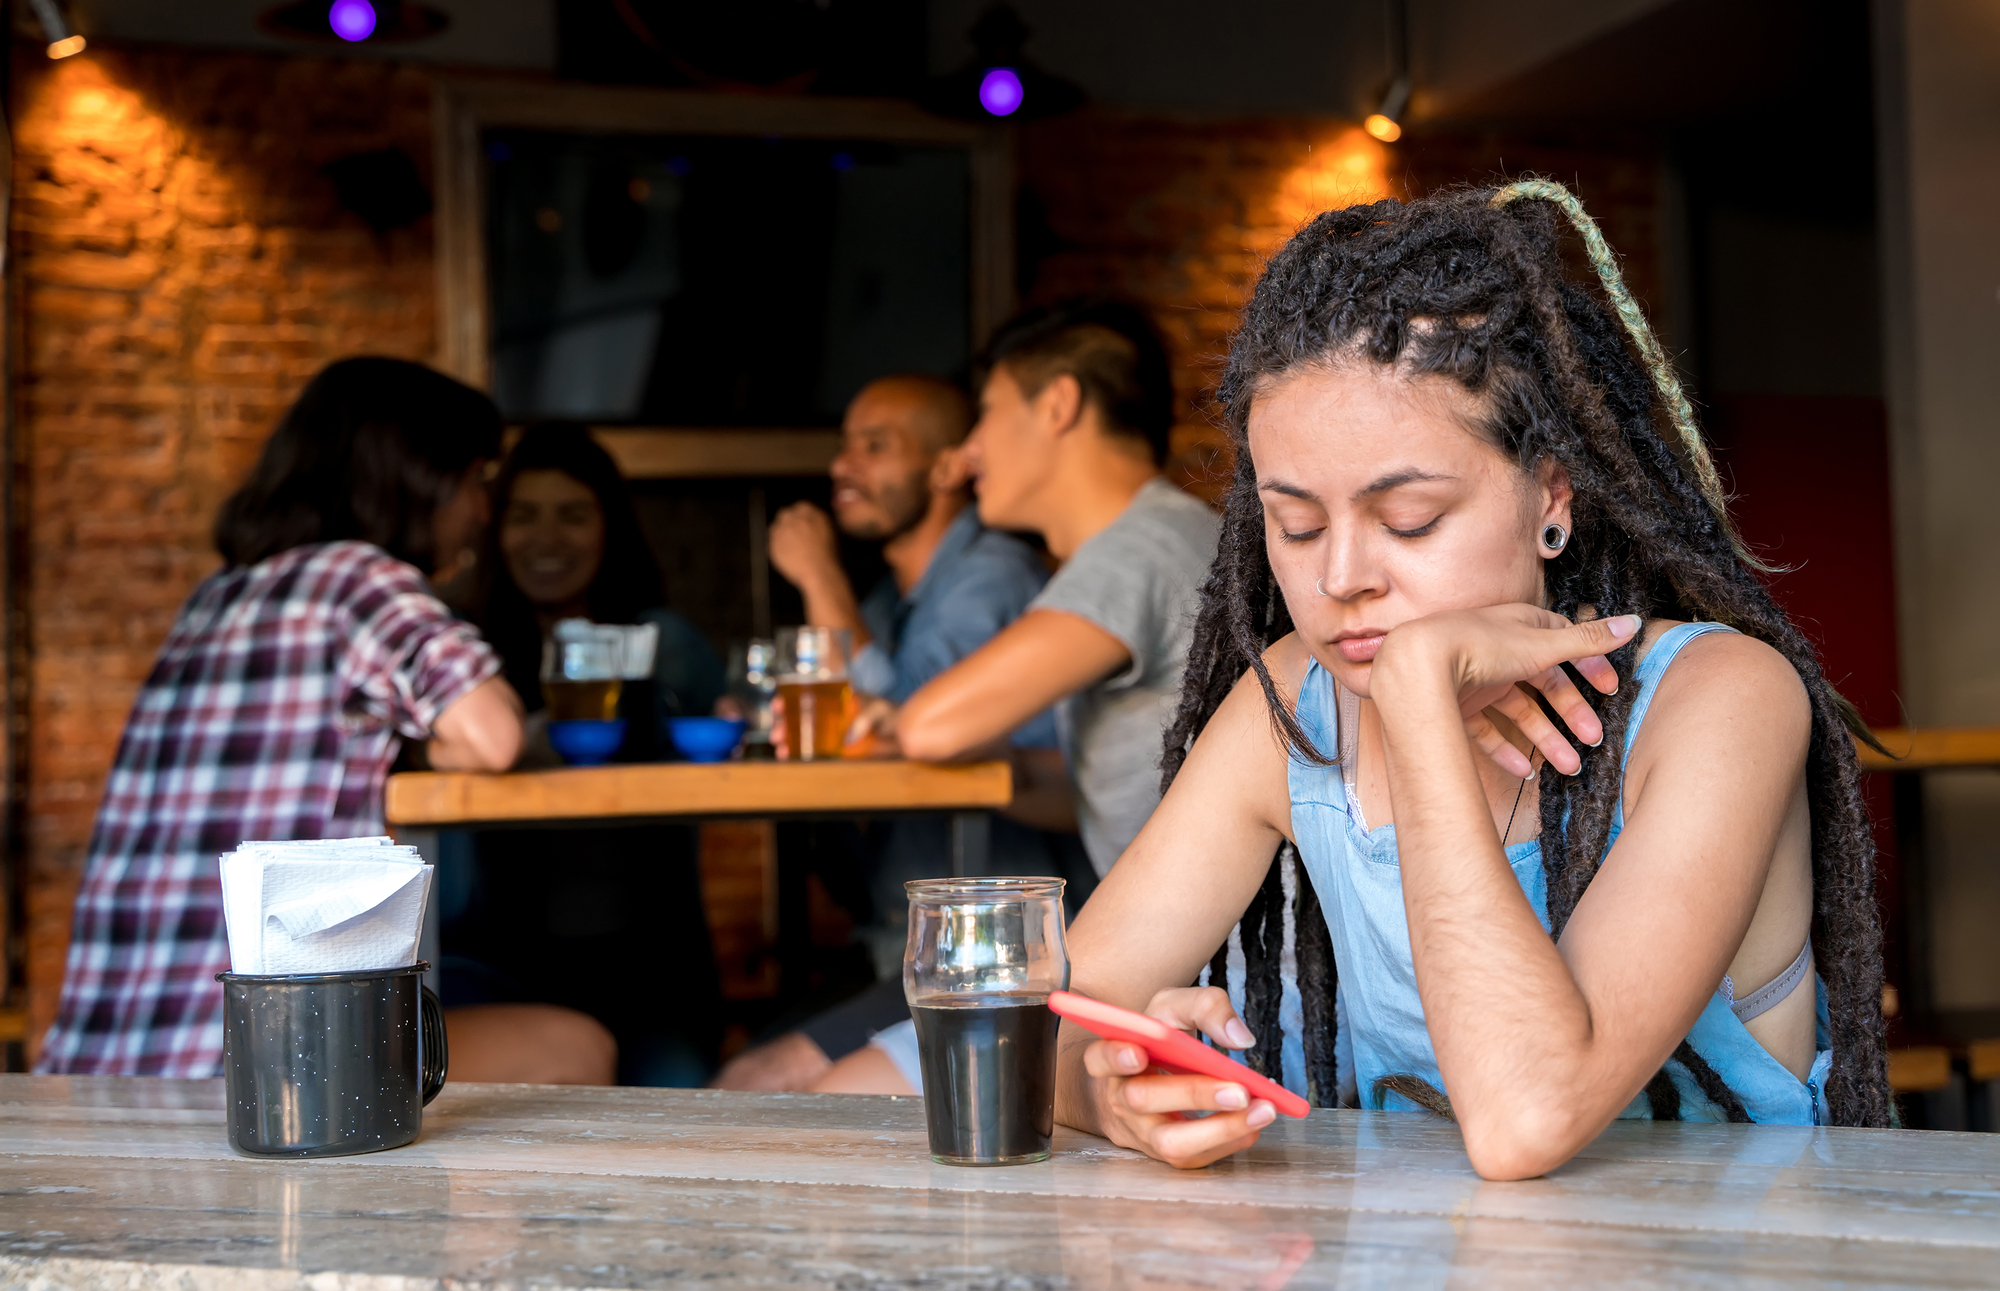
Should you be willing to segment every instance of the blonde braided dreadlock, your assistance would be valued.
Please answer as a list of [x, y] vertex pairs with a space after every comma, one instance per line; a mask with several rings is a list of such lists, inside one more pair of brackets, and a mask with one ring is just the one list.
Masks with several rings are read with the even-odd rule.
[[1526, 179], [1504, 186], [1489, 199], [1495, 208], [1523, 199], [1550, 201], [1564, 213], [1580, 237], [1608, 301], [1625, 328], [1657, 388], [1705, 499], [1728, 535], [1739, 558], [1756, 571], [1772, 573], [1772, 568], [1750, 551], [1737, 534], [1727, 512], [1727, 497], [1690, 403], [1675, 370], [1625, 282], [1616, 257], [1594, 219], [1585, 211], [1579, 199], [1565, 185], [1544, 179]]

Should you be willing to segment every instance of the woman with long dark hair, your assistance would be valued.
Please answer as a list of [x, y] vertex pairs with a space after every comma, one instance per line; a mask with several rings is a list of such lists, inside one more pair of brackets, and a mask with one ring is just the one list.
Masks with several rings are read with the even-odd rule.
[[432, 767], [505, 771], [522, 745], [521, 705], [491, 650], [432, 595], [427, 577], [461, 567], [487, 515], [481, 472], [499, 450], [500, 416], [486, 396], [413, 362], [362, 357], [331, 364], [308, 384], [271, 436], [247, 482], [221, 506], [213, 536], [225, 567], [202, 582], [184, 603], [133, 706], [99, 809], [77, 902], [60, 1011], [38, 1061], [41, 1072], [218, 1076], [222, 1059], [221, 990], [213, 975], [229, 967], [217, 858], [243, 841], [335, 838], [383, 834], [383, 782], [404, 740], [424, 742]]
[[661, 633], [654, 678], [660, 715], [707, 715], [724, 690], [723, 666], [714, 649], [687, 619], [667, 608], [661, 571], [642, 531], [628, 487], [612, 458], [583, 427], [545, 422], [529, 427], [508, 455], [492, 488], [496, 515], [479, 566], [480, 587], [475, 614], [486, 637], [502, 655], [508, 679], [534, 709], [540, 707], [539, 671], [542, 645], [557, 618], [580, 617], [607, 624], [655, 623]]
[[[1617, 1117], [1871, 1126], [1888, 1124], [1871, 835], [1857, 788], [1856, 721], [1736, 540], [1699, 426], [1594, 224], [1561, 185], [1535, 180], [1325, 213], [1268, 264], [1233, 345], [1221, 394], [1238, 447], [1235, 478], [1165, 759], [1166, 799], [1076, 922], [1071, 943], [1077, 989], [1151, 1012], [1276, 1066], [1283, 890], [1294, 890], [1304, 1084], [1315, 1100], [1452, 1116], [1483, 1176], [1519, 1179], [1559, 1166]], [[1253, 1142], [1274, 1111], [1235, 1083], [1150, 1074], [1137, 1048], [1064, 1034], [1058, 1117], [1182, 1166], [1201, 1165]], [[1217, 987], [1188, 988], [1244, 909], [1246, 1021]], [[1575, 229], [1602, 294], [1565, 280], [1559, 240]]]
[[[531, 1052], [510, 1039], [510, 1022], [552, 1005], [589, 1014], [616, 1039], [618, 1078], [627, 1084], [700, 1085], [714, 1064], [721, 1034], [719, 985], [701, 899], [696, 830], [686, 826], [643, 825], [446, 834], [441, 857], [448, 897], [444, 907], [444, 1000], [453, 1019], [489, 1023], [466, 1045], [452, 1041], [502, 1073]], [[628, 488], [611, 458], [582, 426], [547, 423], [529, 427], [504, 461], [491, 490], [496, 515], [480, 562], [475, 616], [531, 710], [543, 707], [539, 675], [544, 639], [557, 620], [574, 616], [611, 624], [653, 623], [660, 631], [650, 703], [624, 710], [646, 750], [665, 716], [707, 714], [724, 689], [723, 667], [712, 646], [687, 619], [665, 607], [661, 572], [644, 536]]]

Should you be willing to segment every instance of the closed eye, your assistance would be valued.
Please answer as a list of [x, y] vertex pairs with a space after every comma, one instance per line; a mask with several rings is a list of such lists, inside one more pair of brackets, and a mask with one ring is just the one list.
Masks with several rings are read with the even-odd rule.
[[1385, 525], [1385, 527], [1391, 534], [1400, 538], [1410, 539], [1419, 538], [1427, 535], [1435, 529], [1442, 518], [1441, 514], [1425, 524], [1416, 528], [1404, 530]]
[[1325, 532], [1324, 526], [1308, 531], [1297, 533], [1286, 531], [1281, 528], [1279, 534], [1281, 542], [1288, 544], [1298, 544], [1307, 543], [1315, 540]]

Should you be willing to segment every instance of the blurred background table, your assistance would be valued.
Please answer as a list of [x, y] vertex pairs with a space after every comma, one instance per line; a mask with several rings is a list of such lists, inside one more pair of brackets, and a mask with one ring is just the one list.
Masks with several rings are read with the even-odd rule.
[[1456, 1126], [1421, 1114], [1327, 1111], [1273, 1126], [1255, 1147], [1209, 1170], [1179, 1172], [1089, 1136], [1059, 1130], [1049, 1163], [970, 1170], [930, 1162], [920, 1099], [450, 1084], [426, 1114], [423, 1137], [406, 1149], [308, 1162], [234, 1157], [225, 1140], [222, 1081], [0, 1076], [0, 1284], [14, 1286], [430, 1289], [441, 1285], [647, 1288], [690, 1283], [860, 1287], [1759, 1286], [1987, 1284], [2000, 1263], [2000, 1140], [1981, 1135], [1621, 1121], [1549, 1178], [1489, 1183], [1471, 1173]]
[[626, 823], [647, 819], [707, 819], [730, 816], [866, 815], [914, 811], [945, 812], [983, 822], [983, 812], [1005, 808], [1012, 800], [1012, 771], [1005, 761], [939, 765], [897, 760], [852, 760], [805, 762], [743, 761], [623, 765], [524, 772], [501, 775], [425, 772], [398, 774], [388, 780], [385, 815], [396, 830], [483, 825]]
[[[982, 873], [989, 850], [989, 813], [1009, 806], [1013, 796], [1012, 767], [1005, 761], [941, 765], [893, 759], [836, 759], [811, 762], [742, 761], [628, 764], [492, 774], [413, 772], [389, 777], [384, 814], [395, 835], [436, 861], [438, 830], [475, 827], [612, 826], [654, 821], [711, 821], [733, 818], [783, 820], [861, 818], [910, 813], [945, 814], [950, 818], [950, 873]], [[788, 968], [804, 951], [808, 913], [804, 874], [779, 868], [775, 934], [781, 963]], [[440, 900], [428, 904], [423, 958], [440, 963]], [[435, 990], [439, 979], [435, 966], [428, 977]]]
[[1892, 756], [1886, 756], [1864, 745], [1857, 745], [1863, 770], [1907, 774], [1936, 769], [2000, 768], [2000, 727], [1953, 727], [1949, 728], [1881, 728], [1873, 732]]

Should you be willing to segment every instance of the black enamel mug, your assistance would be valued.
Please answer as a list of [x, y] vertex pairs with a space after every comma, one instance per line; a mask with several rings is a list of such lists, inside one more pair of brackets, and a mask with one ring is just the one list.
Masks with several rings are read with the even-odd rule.
[[224, 989], [224, 1046], [230, 1144], [238, 1151], [255, 1156], [308, 1157], [351, 1155], [394, 1148], [415, 1141], [421, 1129], [422, 1111], [445, 1084], [448, 1055], [441, 1003], [420, 979], [429, 966], [422, 961], [404, 968], [321, 974], [275, 975], [216, 974]]

